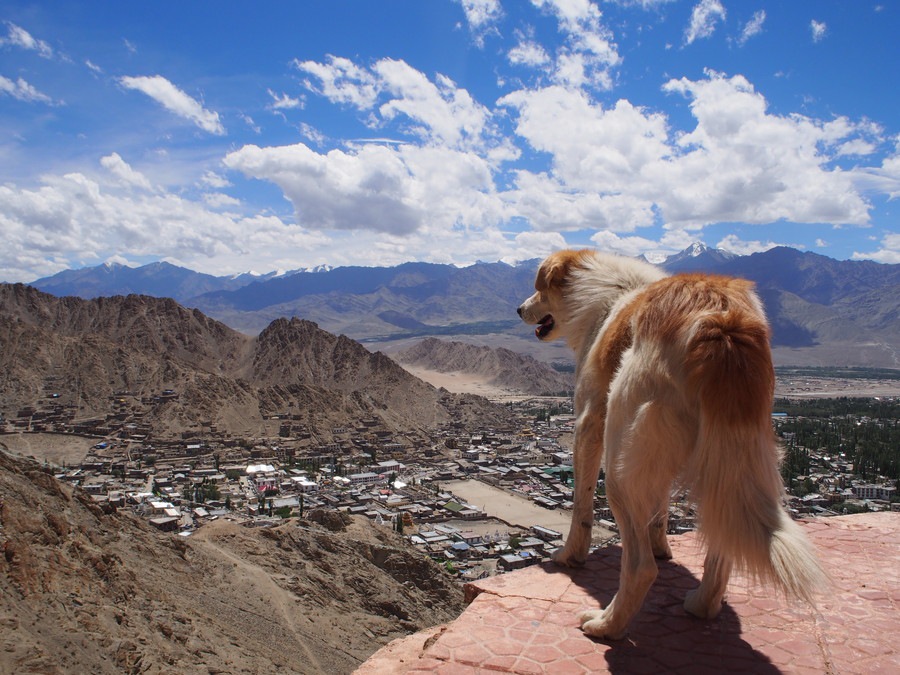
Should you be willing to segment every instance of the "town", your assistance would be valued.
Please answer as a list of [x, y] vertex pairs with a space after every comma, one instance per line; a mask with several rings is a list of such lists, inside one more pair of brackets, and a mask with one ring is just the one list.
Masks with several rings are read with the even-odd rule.
[[[424, 554], [441, 563], [448, 572], [466, 581], [542, 562], [562, 543], [564, 527], [550, 527], [533, 513], [554, 513], [554, 522], [566, 523], [573, 487], [571, 440], [575, 431], [572, 401], [566, 397], [523, 397], [507, 401], [509, 423], [499, 428], [469, 429], [455, 421], [429, 435], [397, 436], [372, 417], [330, 429], [325, 442], [288, 412], [271, 415], [260, 438], [236, 438], [218, 432], [212, 424], [174, 439], [157, 438], [146, 420], [146, 411], [178, 398], [178, 391], [166, 390], [147, 398], [120, 391], [111, 402], [111, 412], [103, 417], [76, 419], [74, 406], [61, 404], [51, 393], [41, 405], [23, 408], [0, 419], [0, 445], [17, 437], [91, 439], [87, 455], [77, 462], [46, 466], [57, 478], [84, 489], [96, 506], [106, 511], [129, 509], [158, 529], [186, 537], [212, 519], [227, 518], [251, 527], [267, 527], [290, 517], [321, 518], [321, 512], [337, 510], [367, 518], [374, 527], [392, 528]], [[778, 400], [772, 423], [787, 450], [782, 474], [789, 489], [788, 506], [797, 517], [824, 517], [870, 510], [899, 510], [896, 481], [899, 399], [837, 399], [836, 409], [824, 416], [822, 405]], [[518, 499], [523, 505], [515, 522], [498, 518], [487, 504], [474, 504], [453, 492], [471, 480]], [[595, 501], [596, 545], [616, 540], [616, 524], [605, 500], [602, 474]], [[693, 514], [688, 496], [675, 492], [670, 505], [669, 532], [676, 533], [694, 529]], [[889, 451], [868, 462], [862, 439], [877, 438]]]

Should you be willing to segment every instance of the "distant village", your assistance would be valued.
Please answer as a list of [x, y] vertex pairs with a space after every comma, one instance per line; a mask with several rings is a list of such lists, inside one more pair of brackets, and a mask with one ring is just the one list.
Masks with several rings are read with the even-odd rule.
[[[570, 444], [575, 427], [571, 399], [534, 397], [506, 403], [511, 413], [505, 428], [467, 429], [456, 421], [426, 437], [398, 438], [373, 417], [330, 430], [328, 444], [316, 444], [314, 433], [298, 424], [295, 415], [272, 415], [273, 437], [248, 439], [227, 438], [208, 423], [202, 433], [189, 432], [177, 439], [161, 440], [136, 414], [127, 394], [115, 396], [109, 415], [91, 419], [76, 419], [74, 407], [59, 404], [51, 394], [44, 405], [24, 408], [0, 418], [0, 444], [6, 434], [59, 434], [96, 440], [87, 456], [76, 466], [48, 467], [59, 479], [82, 488], [103, 511], [129, 510], [160, 530], [186, 537], [213, 519], [227, 518], [251, 527], [268, 527], [290, 517], [309, 517], [321, 511], [338, 510], [367, 518], [374, 527], [393, 528], [424, 554], [443, 564], [449, 572], [465, 580], [500, 573], [544, 561], [562, 543], [563, 533], [537, 524], [502, 522], [482, 507], [465, 502], [446, 487], [455, 480], [478, 480], [548, 510], [571, 509], [573, 477]], [[789, 495], [789, 508], [795, 515], [825, 517], [861, 510], [900, 510], [893, 481], [861, 481], [847, 459], [808, 448], [811, 470], [798, 478], [806, 488], [802, 497]], [[673, 495], [669, 517], [670, 533], [694, 529], [694, 514], [684, 495]], [[602, 478], [594, 508], [599, 531], [616, 532], [616, 525], [605, 499]], [[166, 390], [140, 403], [154, 405], [179, 397], [176, 391]], [[783, 412], [772, 416], [776, 428], [786, 420]]]

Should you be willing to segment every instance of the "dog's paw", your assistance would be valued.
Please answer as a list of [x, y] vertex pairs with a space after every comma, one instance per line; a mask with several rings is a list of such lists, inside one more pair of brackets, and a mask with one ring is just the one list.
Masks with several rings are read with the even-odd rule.
[[581, 628], [586, 635], [596, 638], [608, 640], [619, 640], [623, 638], [626, 633], [627, 626], [623, 625], [617, 625], [610, 613], [606, 610], [589, 610], [580, 615]]
[[722, 602], [718, 601], [712, 605], [704, 601], [697, 588], [688, 592], [684, 604], [684, 609], [690, 614], [701, 619], [714, 619], [720, 612], [722, 608]]
[[572, 568], [581, 567], [584, 565], [586, 558], [585, 554], [580, 556], [573, 552], [565, 548], [558, 549], [551, 554], [551, 560], [556, 564]]
[[652, 549], [655, 558], [662, 560], [669, 560], [673, 558], [673, 554], [667, 542], [662, 545], [654, 545]]

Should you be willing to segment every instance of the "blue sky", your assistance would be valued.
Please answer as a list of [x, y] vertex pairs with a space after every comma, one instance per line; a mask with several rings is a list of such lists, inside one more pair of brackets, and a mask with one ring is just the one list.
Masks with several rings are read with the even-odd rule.
[[900, 5], [891, 2], [710, 0], [364, 0], [321, 2], [7, 2], [0, 11], [0, 281], [29, 281], [65, 269], [114, 262], [136, 265], [160, 259], [216, 275], [332, 265], [391, 265], [411, 260], [457, 263], [535, 258], [564, 246], [592, 246], [629, 255], [665, 256], [698, 241], [744, 254], [784, 244], [838, 258], [900, 263], [900, 80]]

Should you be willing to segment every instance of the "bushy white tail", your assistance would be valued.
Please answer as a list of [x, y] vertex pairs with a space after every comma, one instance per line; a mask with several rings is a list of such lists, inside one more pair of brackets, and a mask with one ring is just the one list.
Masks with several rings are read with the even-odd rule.
[[771, 424], [774, 375], [768, 343], [768, 328], [763, 318], [748, 321], [747, 312], [725, 312], [709, 314], [701, 320], [692, 338], [688, 361], [688, 382], [698, 397], [700, 428], [687, 476], [692, 478], [691, 490], [699, 509], [701, 533], [711, 554], [730, 561], [753, 578], [772, 583], [791, 595], [811, 602], [816, 591], [824, 586], [826, 576], [801, 528], [790, 517], [783, 507], [783, 483], [778, 469], [780, 453]]

